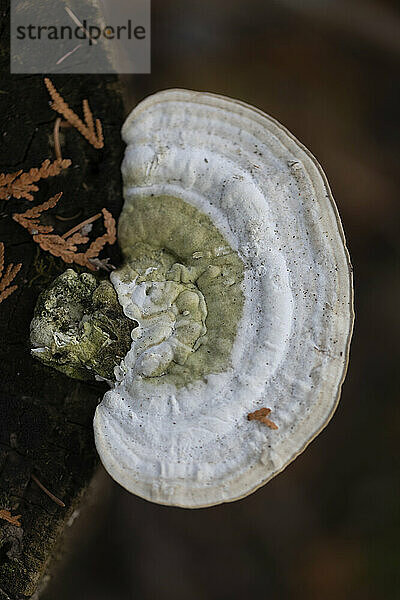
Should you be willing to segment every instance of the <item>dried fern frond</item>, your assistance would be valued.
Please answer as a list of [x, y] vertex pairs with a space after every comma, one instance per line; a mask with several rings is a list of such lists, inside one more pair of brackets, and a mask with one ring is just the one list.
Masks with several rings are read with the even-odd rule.
[[59, 175], [62, 170], [68, 168], [71, 164], [71, 160], [67, 159], [57, 159], [52, 162], [47, 158], [42, 164], [40, 168], [32, 168], [27, 172], [24, 173], [22, 170], [9, 174], [0, 173], [0, 199], [4, 200], [13, 197], [17, 199], [24, 198], [28, 200], [33, 200], [32, 193], [38, 191], [38, 186], [34, 184], [43, 179]]
[[15, 265], [12, 263], [10, 263], [7, 268], [5, 273], [0, 281], [0, 292], [3, 292], [10, 284], [13, 281], [20, 270], [22, 265], [22, 263]]
[[[84, 253], [79, 253], [75, 255], [74, 260], [76, 263], [86, 267], [94, 271], [102, 268], [99, 263], [102, 261], [97, 262], [98, 256], [101, 251], [107, 243], [113, 245], [116, 240], [116, 225], [115, 220], [107, 209], [103, 207], [102, 212], [104, 221], [104, 225], [106, 228], [106, 233], [94, 240], [89, 247]], [[89, 220], [81, 224], [86, 225]]]
[[103, 208], [102, 211], [104, 220], [104, 224], [106, 228], [106, 233], [101, 236], [92, 242], [85, 254], [87, 259], [97, 257], [107, 242], [111, 245], [115, 243], [116, 239], [116, 226], [115, 221], [111, 214], [107, 209]]
[[102, 125], [101, 121], [97, 118], [95, 122], [96, 124], [96, 133], [100, 149], [101, 148], [104, 146], [104, 138], [103, 134]]
[[271, 412], [271, 409], [267, 408], [262, 408], [258, 410], [257, 410], [252, 413], [247, 414], [247, 418], [249, 421], [254, 420], [260, 421], [262, 423], [266, 425], [270, 428], [276, 430], [278, 429], [278, 427], [273, 421], [268, 418], [268, 416]]
[[60, 257], [66, 263], [70, 264], [76, 262], [74, 257], [75, 257], [77, 249], [76, 245], [67, 243], [61, 236], [54, 234], [39, 234], [41, 233], [33, 235], [33, 240], [45, 251], [50, 252], [53, 256]]
[[34, 234], [40, 233], [41, 234], [47, 234], [53, 232], [53, 227], [40, 224], [39, 220], [41, 213], [54, 207], [58, 202], [62, 195], [62, 191], [45, 202], [22, 213], [15, 213], [12, 218], [22, 226], [27, 229], [29, 233]]
[[[1, 173], [0, 176], [0, 188], [6, 188], [22, 173], [22, 169], [14, 173], [8, 174]], [[0, 189], [0, 195], [5, 193]], [[6, 198], [2, 198], [0, 199], [4, 199]]]
[[[13, 219], [30, 232], [35, 242], [44, 250], [70, 264], [74, 262], [93, 271], [100, 269], [99, 263], [90, 261], [96, 259], [106, 243], [114, 244], [116, 240], [116, 224], [114, 218], [108, 210], [103, 208], [101, 212], [85, 220], [62, 235], [55, 234], [52, 226], [45, 226], [40, 223], [40, 217], [43, 212], [54, 207], [62, 196], [62, 191], [40, 205], [33, 207], [22, 213], [13, 215]], [[77, 252], [77, 246], [89, 243], [88, 226], [103, 216], [106, 231], [103, 235], [92, 241], [88, 249], [84, 252]], [[0, 247], [0, 266], [3, 261]]]
[[83, 122], [77, 114], [72, 110], [59, 93], [49, 78], [45, 78], [44, 81], [52, 100], [51, 108], [63, 116], [71, 125], [77, 129], [94, 148], [99, 149], [104, 147], [104, 141], [101, 122], [98, 118], [94, 122], [93, 115], [89, 106], [87, 99], [83, 99], [83, 111], [85, 123]]
[[68, 243], [70, 244], [77, 245], [81, 245], [86, 243], [89, 241], [89, 237], [85, 236], [79, 231], [68, 238]]
[[0, 509], [0, 519], [2, 519], [18, 527], [22, 527], [20, 521], [21, 515], [18, 515], [12, 516], [10, 511], [5, 509]]
[[40, 205], [34, 207], [26, 211], [21, 215], [29, 219], [40, 217], [41, 213], [53, 207], [57, 204], [63, 193], [59, 192], [54, 196]]
[[116, 239], [116, 224], [115, 220], [110, 212], [105, 208], [103, 208], [102, 211], [104, 218], [104, 222], [107, 232], [108, 238], [108, 242], [111, 246], [115, 243]]
[[4, 246], [3, 242], [0, 242], [0, 303], [11, 295], [18, 287], [18, 285], [9, 286], [13, 281], [20, 270], [22, 266], [22, 263], [16, 264], [10, 263], [6, 269], [4, 273]]
[[87, 99], [84, 99], [82, 103], [83, 105], [83, 111], [85, 122], [89, 130], [90, 131], [94, 131], [94, 124], [93, 115], [90, 109], [89, 104]]

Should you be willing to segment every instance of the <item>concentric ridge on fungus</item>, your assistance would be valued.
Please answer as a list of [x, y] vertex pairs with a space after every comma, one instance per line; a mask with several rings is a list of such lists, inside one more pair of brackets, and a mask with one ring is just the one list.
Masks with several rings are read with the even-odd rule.
[[[74, 344], [62, 367], [69, 374], [93, 373], [114, 381], [97, 409], [94, 421], [96, 445], [104, 466], [118, 482], [132, 492], [155, 502], [186, 507], [207, 506], [243, 497], [265, 483], [296, 457], [328, 422], [336, 406], [346, 368], [353, 320], [351, 269], [340, 220], [325, 177], [315, 158], [281, 125], [257, 109], [225, 97], [183, 90], [168, 90], [147, 98], [130, 113], [122, 131], [127, 147], [122, 169], [125, 201], [119, 224], [118, 238], [124, 257], [124, 266], [110, 275], [121, 308], [106, 316], [114, 322], [118, 340], [112, 343], [96, 333], [97, 324], [90, 315], [88, 363]], [[50, 362], [48, 350], [61, 339], [52, 319], [51, 327], [42, 324], [50, 318], [42, 299], [31, 329], [36, 354]], [[73, 292], [66, 312], [79, 312], [79, 332], [87, 320], [76, 305]], [[99, 347], [106, 358], [106, 368], [98, 358]]]

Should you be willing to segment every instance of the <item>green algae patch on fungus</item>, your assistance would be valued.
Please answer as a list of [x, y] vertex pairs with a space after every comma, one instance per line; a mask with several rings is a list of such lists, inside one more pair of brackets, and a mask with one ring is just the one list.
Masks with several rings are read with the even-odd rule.
[[84, 380], [97, 378], [110, 380], [114, 379], [114, 369], [129, 350], [131, 339], [130, 335], [135, 323], [124, 316], [113, 286], [107, 281], [98, 282], [92, 274], [86, 273], [79, 275], [72, 269], [68, 269], [61, 275], [39, 296], [31, 326], [31, 334], [32, 354], [45, 364], [54, 368], [73, 378]]
[[191, 204], [173, 196], [144, 194], [128, 197], [119, 221], [119, 242], [125, 258], [125, 266], [110, 276], [126, 314], [140, 324], [132, 333], [133, 343], [127, 359], [135, 374], [155, 381], [172, 383], [178, 386], [186, 385], [209, 374], [223, 371], [230, 366], [230, 356], [243, 310], [244, 298], [242, 287], [244, 268], [242, 259], [207, 215]]

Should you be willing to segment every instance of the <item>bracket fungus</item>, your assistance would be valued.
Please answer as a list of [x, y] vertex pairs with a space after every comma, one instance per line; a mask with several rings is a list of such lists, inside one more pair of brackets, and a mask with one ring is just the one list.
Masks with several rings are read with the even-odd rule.
[[[335, 410], [346, 370], [353, 323], [353, 300], [351, 267], [340, 220], [325, 175], [313, 155], [273, 118], [242, 102], [212, 94], [169, 89], [145, 99], [130, 114], [121, 130], [127, 147], [122, 167], [125, 203], [119, 220], [119, 240], [125, 264], [110, 276], [126, 319], [130, 324], [130, 347], [114, 369], [114, 381], [95, 412], [94, 425], [96, 446], [104, 466], [116, 481], [133, 493], [157, 503], [186, 507], [202, 507], [242, 498], [264, 484], [291, 462], [325, 426]], [[49, 347], [38, 334], [43, 313], [31, 329], [36, 347]]]

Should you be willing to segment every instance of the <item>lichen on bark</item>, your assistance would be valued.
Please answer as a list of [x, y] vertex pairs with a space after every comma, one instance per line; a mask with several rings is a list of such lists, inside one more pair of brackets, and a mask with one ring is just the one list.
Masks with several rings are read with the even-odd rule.
[[136, 323], [125, 317], [112, 284], [107, 281], [98, 282], [94, 275], [87, 273], [77, 274], [73, 269], [67, 269], [63, 274], [56, 278], [52, 285], [41, 294], [38, 300], [31, 326], [31, 334], [32, 354], [46, 365], [51, 366], [71, 377], [82, 380], [103, 379], [112, 380], [114, 376], [114, 369], [126, 354], [131, 345], [131, 331]]

